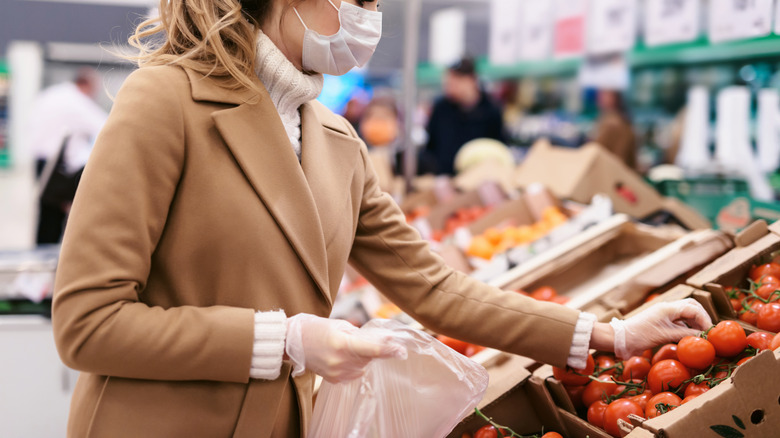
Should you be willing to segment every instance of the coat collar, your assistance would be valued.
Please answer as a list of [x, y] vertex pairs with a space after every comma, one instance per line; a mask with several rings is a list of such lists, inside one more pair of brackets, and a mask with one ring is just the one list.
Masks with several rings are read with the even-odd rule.
[[354, 173], [360, 142], [352, 136], [346, 123], [317, 102], [306, 103], [301, 107], [302, 133], [302, 163], [298, 162], [279, 115], [262, 83], [257, 81], [261, 91], [259, 96], [249, 90], [235, 91], [223, 88], [218, 80], [206, 77], [185, 68], [190, 79], [193, 100], [228, 104], [233, 106], [213, 112], [212, 117], [219, 132], [251, 185], [293, 247], [328, 304], [332, 305], [336, 290], [331, 290], [328, 271], [327, 248], [341, 221], [345, 220], [345, 210], [350, 191], [349, 184]]

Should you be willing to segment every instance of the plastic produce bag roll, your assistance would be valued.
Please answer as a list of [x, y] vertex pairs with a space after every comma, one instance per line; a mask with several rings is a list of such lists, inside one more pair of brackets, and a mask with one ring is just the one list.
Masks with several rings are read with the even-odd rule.
[[488, 382], [488, 373], [483, 367], [449, 348], [431, 336], [392, 320], [372, 320], [360, 329], [360, 334], [368, 339], [383, 339], [389, 337], [406, 347], [409, 356], [405, 359], [384, 359], [372, 361], [363, 377], [352, 381], [335, 384], [323, 382], [317, 400], [308, 437], [357, 438], [403, 437], [444, 437], [467, 415], [472, 412], [484, 395]]

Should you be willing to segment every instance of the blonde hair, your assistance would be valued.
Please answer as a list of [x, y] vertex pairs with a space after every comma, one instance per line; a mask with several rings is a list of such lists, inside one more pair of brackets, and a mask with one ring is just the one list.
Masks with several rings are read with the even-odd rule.
[[139, 55], [128, 57], [141, 67], [145, 65], [177, 65], [189, 68], [204, 75], [223, 79], [222, 86], [237, 90], [246, 88], [260, 92], [255, 73], [255, 50], [259, 27], [257, 21], [243, 11], [239, 0], [160, 0], [159, 16], [145, 21], [138, 25], [135, 32], [129, 39], [129, 44], [139, 50]]

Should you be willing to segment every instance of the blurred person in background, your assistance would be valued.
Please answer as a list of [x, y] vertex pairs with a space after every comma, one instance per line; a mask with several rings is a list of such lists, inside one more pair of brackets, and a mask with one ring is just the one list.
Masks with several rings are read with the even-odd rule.
[[[41, 92], [34, 103], [27, 127], [30, 137], [30, 148], [35, 156], [36, 176], [44, 189], [58, 190], [47, 185], [62, 184], [61, 180], [51, 177], [53, 172], [58, 172], [76, 179], [86, 163], [94, 141], [104, 124], [108, 115], [106, 111], [96, 103], [95, 99], [101, 87], [99, 74], [92, 68], [84, 67], [79, 69], [72, 81], [52, 85]], [[37, 244], [57, 243], [61, 238], [67, 213], [72, 199], [69, 195], [64, 197], [51, 197], [41, 196], [39, 200], [39, 214], [36, 240]], [[43, 174], [48, 163], [48, 171]]]
[[597, 106], [599, 110], [599, 116], [591, 136], [594, 141], [600, 144], [615, 155], [632, 169], [636, 169], [637, 161], [637, 141], [623, 96], [620, 91], [608, 89], [600, 89], [597, 93]]
[[68, 222], [57, 269], [52, 315], [55, 344], [65, 365], [82, 372], [75, 387], [69, 415], [68, 436], [169, 438], [188, 437], [305, 437], [312, 410], [315, 373], [332, 383], [360, 378], [374, 359], [406, 358], [406, 350], [391, 337], [368, 341], [350, 323], [327, 318], [348, 263], [409, 315], [435, 332], [560, 366], [585, 367], [589, 348], [618, 352], [621, 357], [709, 328], [710, 318], [697, 302], [661, 303], [630, 319], [599, 324], [595, 315], [491, 287], [447, 266], [410, 225], [394, 200], [380, 189], [365, 146], [349, 123], [315, 100], [322, 90], [324, 73], [339, 75], [368, 62], [380, 39], [382, 18], [375, 0], [302, 0], [290, 5], [287, 0], [160, 0], [160, 17], [143, 23], [130, 41], [138, 48], [141, 67], [126, 79], [85, 169]]
[[419, 173], [433, 173], [447, 175], [454, 175], [454, 160], [458, 151], [466, 142], [478, 138], [490, 138], [505, 142], [502, 110], [485, 92], [480, 85], [476, 72], [474, 61], [467, 56], [448, 68], [443, 77], [443, 95], [434, 105], [427, 125], [428, 142], [420, 157]]
[[368, 146], [370, 152], [383, 155], [392, 168], [395, 175], [402, 175], [402, 153], [400, 149], [401, 133], [400, 113], [395, 99], [391, 96], [377, 96], [370, 101], [363, 112], [359, 126], [359, 133]]

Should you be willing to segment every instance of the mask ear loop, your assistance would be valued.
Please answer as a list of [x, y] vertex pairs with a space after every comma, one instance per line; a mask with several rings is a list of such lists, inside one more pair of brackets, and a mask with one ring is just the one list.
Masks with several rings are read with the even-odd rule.
[[337, 10], [335, 11], [339, 11], [339, 8], [335, 6], [335, 4], [331, 1], [333, 0], [328, 0], [328, 1], [334, 8], [335, 9]]
[[305, 23], [302, 19], [298, 11], [297, 12], [297, 8], [293, 7], [293, 9], [300, 21], [303, 26], [304, 26], [305, 30], [309, 30], [309, 29]]

